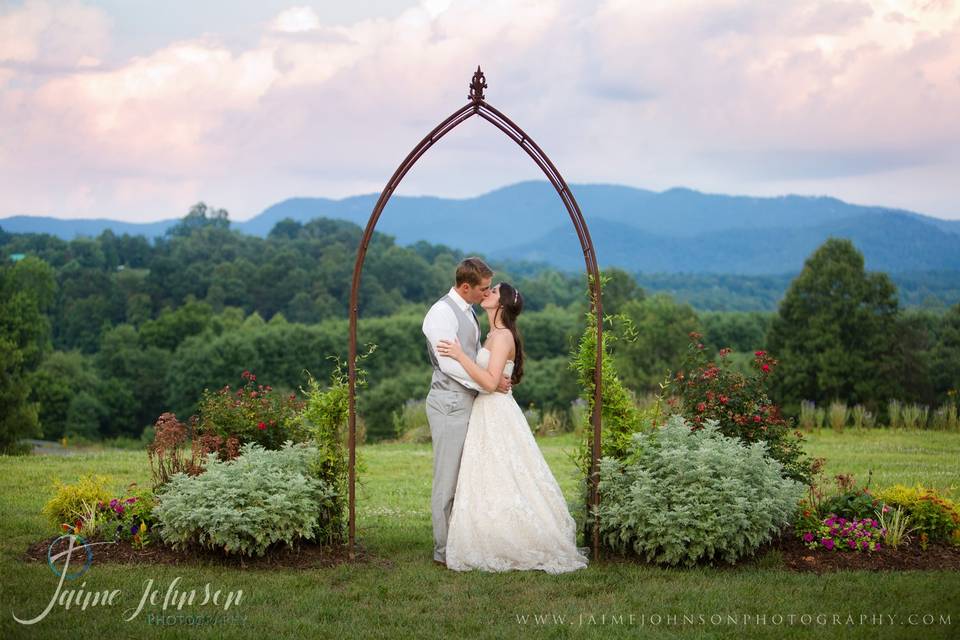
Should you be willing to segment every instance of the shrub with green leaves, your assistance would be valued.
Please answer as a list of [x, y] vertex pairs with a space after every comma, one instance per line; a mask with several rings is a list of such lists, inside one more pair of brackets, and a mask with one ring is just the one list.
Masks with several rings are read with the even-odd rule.
[[915, 527], [922, 548], [926, 548], [928, 542], [943, 542], [960, 546], [960, 510], [952, 500], [943, 497], [931, 488], [918, 484], [913, 487], [909, 487], [899, 484], [884, 489], [878, 492], [878, 498], [891, 508], [901, 508], [910, 518]]
[[753, 552], [783, 526], [790, 522], [805, 488], [803, 484], [782, 476], [782, 464], [766, 455], [765, 443], [743, 444], [738, 438], [723, 436], [716, 420], [708, 419], [702, 429], [691, 430], [691, 426], [682, 416], [674, 414], [659, 430], [633, 435], [630, 451], [623, 461], [607, 457], [601, 459], [600, 490], [603, 496], [599, 513], [601, 538], [606, 546], [625, 553], [633, 552], [649, 561], [669, 565], [694, 565], [697, 561], [718, 558], [731, 563]]
[[68, 525], [70, 529], [77, 533], [82, 529], [89, 516], [96, 511], [97, 503], [111, 500], [109, 486], [112, 477], [103, 475], [86, 475], [79, 478], [77, 482], [72, 484], [64, 483], [58, 480], [54, 481], [54, 494], [43, 508], [43, 512], [52, 524], [59, 529], [64, 525]]
[[157, 494], [158, 505], [152, 510], [159, 522], [159, 533], [164, 542], [180, 549], [196, 544], [230, 554], [263, 555], [270, 545], [282, 541], [291, 546], [297, 539], [314, 539], [323, 528], [320, 518], [321, 508], [330, 506], [337, 497], [333, 488], [315, 476], [311, 469], [319, 455], [315, 446], [287, 441], [278, 451], [267, 450], [252, 442], [241, 446], [239, 457], [224, 463], [211, 454], [207, 456], [205, 473], [195, 476], [178, 473]]
[[724, 348], [719, 351], [719, 363], [708, 359], [699, 333], [692, 331], [682, 369], [675, 374], [674, 396], [670, 400], [697, 430], [707, 419], [716, 419], [723, 434], [740, 438], [744, 443], [764, 442], [769, 455], [781, 463], [786, 477], [809, 484], [812, 480], [812, 462], [802, 449], [803, 433], [793, 430], [793, 423], [768, 396], [769, 379], [778, 362], [763, 350], [755, 351], [752, 363], [755, 374], [745, 375], [734, 369], [729, 360], [730, 348]]

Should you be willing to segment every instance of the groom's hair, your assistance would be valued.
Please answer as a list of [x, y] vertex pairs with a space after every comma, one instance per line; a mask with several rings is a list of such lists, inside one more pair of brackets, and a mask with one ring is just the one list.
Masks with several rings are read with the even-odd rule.
[[458, 264], [456, 271], [456, 286], [466, 283], [472, 286], [478, 286], [483, 278], [492, 278], [493, 272], [490, 268], [484, 261], [477, 257], [467, 257]]

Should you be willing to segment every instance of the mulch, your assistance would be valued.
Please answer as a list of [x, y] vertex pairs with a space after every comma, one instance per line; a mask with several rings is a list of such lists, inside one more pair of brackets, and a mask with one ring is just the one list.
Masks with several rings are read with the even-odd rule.
[[929, 543], [926, 550], [921, 549], [918, 541], [912, 540], [908, 545], [901, 545], [897, 548], [882, 546], [879, 550], [871, 552], [813, 550], [806, 547], [804, 542], [795, 535], [791, 526], [780, 538], [769, 545], [771, 550], [776, 549], [780, 552], [785, 568], [793, 571], [821, 573], [844, 570], [888, 571], [933, 570], [960, 571], [960, 548], [945, 543], [933, 542]]
[[[811, 550], [787, 527], [781, 536], [761, 546], [752, 556], [743, 558], [734, 565], [721, 561], [700, 561], [696, 566], [725, 570], [739, 570], [759, 566], [771, 566], [766, 559], [773, 553], [776, 566], [795, 572], [825, 573], [844, 570], [888, 571], [935, 570], [960, 571], [960, 548], [940, 543], [931, 543], [922, 551], [916, 541], [896, 549], [885, 547], [873, 552]], [[349, 559], [346, 546], [326, 546], [303, 540], [292, 547], [279, 543], [269, 548], [263, 557], [248, 557], [196, 548], [179, 551], [158, 543], [140, 549], [133, 547], [129, 541], [121, 541], [114, 544], [94, 546], [94, 563], [189, 565], [231, 567], [241, 569], [293, 569], [302, 570], [333, 567], [345, 563], [372, 564], [388, 568], [394, 565], [389, 559], [371, 555], [361, 545], [356, 547], [354, 560]], [[25, 554], [27, 560], [46, 562], [48, 547], [59, 535], [31, 544]], [[630, 563], [661, 567], [636, 556], [625, 556], [607, 551], [603, 553], [603, 563]]]
[[[781, 536], [761, 545], [752, 556], [741, 558], [737, 563], [732, 564], [719, 560], [702, 560], [693, 566], [711, 568], [723, 571], [735, 571], [763, 566], [780, 567], [788, 571], [819, 574], [845, 570], [866, 571], [960, 571], [960, 548], [941, 543], [930, 543], [926, 550], [922, 550], [916, 541], [900, 546], [896, 549], [882, 546], [879, 550], [871, 552], [812, 550], [806, 547], [804, 542], [795, 535], [793, 526], [786, 527]], [[603, 562], [626, 562], [648, 566], [665, 567], [639, 557], [605, 552]], [[774, 560], [771, 566], [770, 559]]]
[[[250, 557], [237, 554], [228, 554], [198, 547], [182, 550], [177, 550], [159, 543], [154, 543], [142, 548], [136, 548], [127, 539], [111, 544], [92, 546], [94, 563], [115, 563], [131, 565], [156, 564], [230, 567], [240, 569], [296, 569], [301, 570], [331, 567], [346, 563], [371, 563], [387, 566], [393, 564], [388, 560], [372, 556], [360, 546], [356, 547], [353, 561], [349, 558], [347, 546], [331, 546], [301, 541], [290, 547], [281, 542], [269, 547], [263, 556]], [[59, 535], [30, 544], [25, 553], [25, 560], [46, 562], [49, 546]]]

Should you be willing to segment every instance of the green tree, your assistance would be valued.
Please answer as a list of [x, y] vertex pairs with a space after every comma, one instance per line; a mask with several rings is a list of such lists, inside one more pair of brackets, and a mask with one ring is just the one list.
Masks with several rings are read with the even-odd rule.
[[50, 323], [44, 312], [52, 306], [56, 290], [54, 271], [48, 264], [33, 256], [28, 256], [12, 266], [0, 266], [0, 452], [22, 452], [17, 443], [19, 439], [39, 435], [38, 403], [30, 400], [30, 375], [41, 363], [45, 352], [51, 348]]
[[44, 439], [59, 439], [65, 435], [68, 411], [73, 398], [83, 390], [96, 388], [99, 382], [94, 368], [93, 357], [84, 355], [77, 350], [71, 351], [53, 351], [48, 353], [39, 367], [32, 375], [30, 381], [31, 399], [37, 402], [39, 407], [39, 418], [42, 435]]
[[791, 284], [773, 321], [766, 341], [770, 354], [781, 362], [780, 374], [774, 381], [773, 395], [787, 414], [797, 415], [800, 401], [806, 399], [821, 403], [839, 399], [851, 404], [862, 403], [879, 416], [886, 400], [897, 393], [896, 359], [891, 356], [898, 310], [896, 289], [886, 273], [865, 272], [863, 256], [848, 239], [830, 238], [807, 259], [801, 272]]
[[939, 402], [948, 398], [954, 402], [960, 401], [960, 302], [951, 307], [943, 317], [937, 329], [937, 335], [930, 351], [930, 361], [931, 381]]
[[209, 227], [225, 229], [229, 228], [228, 212], [224, 209], [216, 209], [208, 207], [203, 201], [193, 205], [187, 215], [176, 225], [167, 230], [166, 235], [175, 237], [189, 236], [194, 230]]
[[642, 301], [645, 297], [645, 292], [637, 283], [633, 276], [620, 268], [608, 268], [603, 273], [607, 279], [602, 294], [602, 310], [605, 315], [611, 315], [619, 313], [629, 301]]
[[620, 341], [614, 350], [614, 357], [623, 382], [636, 392], [654, 392], [658, 390], [658, 384], [678, 368], [686, 351], [689, 333], [698, 329], [699, 322], [695, 312], [688, 304], [677, 302], [666, 293], [658, 293], [642, 300], [630, 300], [623, 305], [622, 314], [629, 319], [636, 333], [635, 339]]

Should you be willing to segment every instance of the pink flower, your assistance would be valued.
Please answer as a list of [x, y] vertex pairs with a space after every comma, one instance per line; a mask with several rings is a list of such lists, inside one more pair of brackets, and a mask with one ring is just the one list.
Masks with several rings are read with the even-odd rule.
[[834, 542], [832, 539], [828, 538], [823, 538], [821, 542], [826, 549], [831, 550], [834, 548]]
[[808, 532], [804, 534], [803, 538], [805, 542], [812, 542], [814, 538], [814, 537], [813, 533], [809, 532]]
[[260, 423], [259, 421], [258, 428], [260, 430], [264, 430], [268, 427], [266, 425], [262, 420]]

